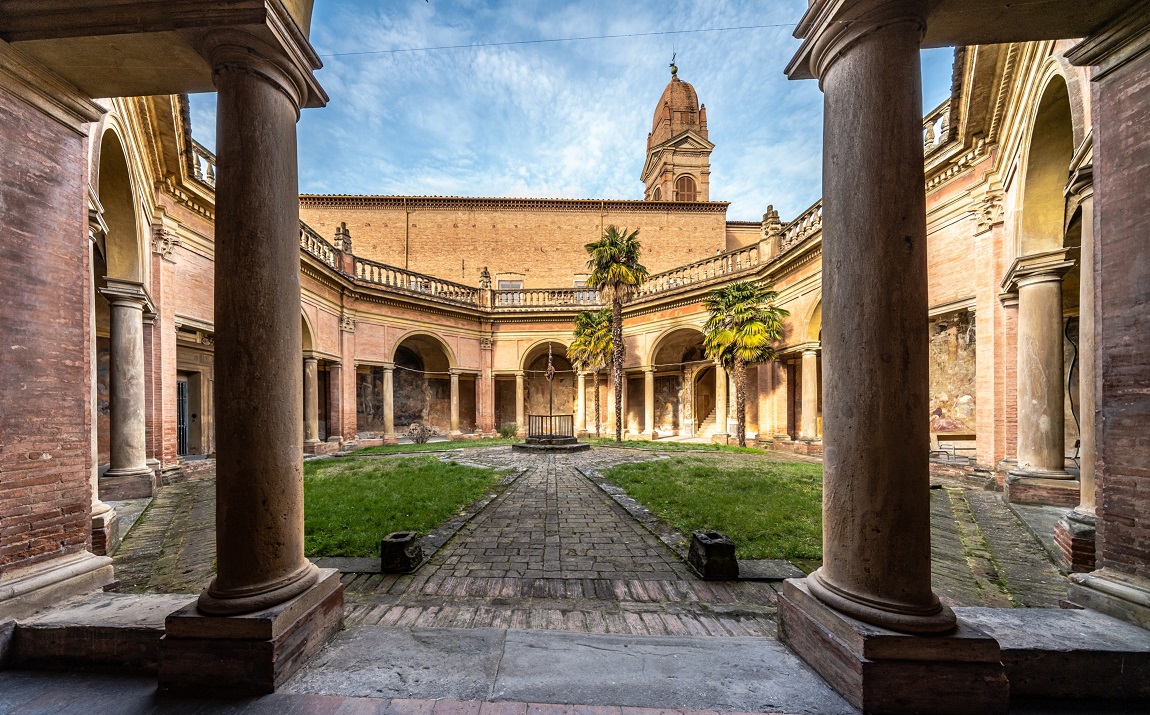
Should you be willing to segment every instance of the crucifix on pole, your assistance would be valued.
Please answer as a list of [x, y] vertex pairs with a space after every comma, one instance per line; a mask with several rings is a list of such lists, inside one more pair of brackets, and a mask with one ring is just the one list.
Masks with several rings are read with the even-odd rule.
[[553, 400], [554, 396], [554, 380], [556, 372], [553, 364], [552, 351], [552, 346], [548, 342], [548, 362], [545, 376], [549, 384], [549, 396], [548, 433], [553, 434], [554, 432], [552, 423], [554, 418]]

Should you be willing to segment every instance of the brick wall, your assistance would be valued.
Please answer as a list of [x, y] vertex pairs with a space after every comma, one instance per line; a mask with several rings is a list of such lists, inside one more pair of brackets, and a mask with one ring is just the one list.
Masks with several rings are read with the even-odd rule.
[[1097, 476], [1099, 493], [1097, 534], [1100, 564], [1150, 578], [1150, 430], [1150, 315], [1150, 207], [1146, 200], [1146, 187], [1150, 185], [1150, 144], [1145, 140], [1146, 109], [1150, 104], [1150, 55], [1144, 54], [1094, 85], [1096, 230], [1100, 240], [1100, 354], [1101, 380]]
[[3, 355], [4, 386], [0, 393], [0, 571], [83, 549], [90, 539], [90, 439], [88, 302], [89, 294], [84, 138], [0, 89], [0, 152], [5, 166], [0, 198], [5, 225], [0, 257], [5, 272], [0, 284], [0, 347]]

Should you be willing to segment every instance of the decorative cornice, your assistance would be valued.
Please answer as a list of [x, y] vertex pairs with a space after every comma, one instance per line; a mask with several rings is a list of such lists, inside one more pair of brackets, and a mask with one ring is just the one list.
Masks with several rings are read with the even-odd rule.
[[1044, 277], [1060, 278], [1075, 264], [1071, 256], [1072, 249], [1066, 248], [1062, 248], [1054, 250], [1036, 253], [1016, 258], [1008, 271], [1001, 284], [1002, 294], [1016, 292], [1020, 284]]
[[1095, 67], [1092, 79], [1098, 80], [1121, 68], [1150, 49], [1150, 16], [1144, 2], [1133, 3], [1129, 11], [1115, 19], [1064, 54], [1073, 65]]
[[301, 194], [300, 199], [301, 208], [392, 209], [472, 210], [483, 209], [495, 209], [509, 211], [586, 211], [590, 210], [701, 213], [725, 213], [730, 202], [689, 202], [630, 200], [526, 198], [427, 196], [378, 196]]
[[0, 86], [82, 137], [87, 135], [86, 123], [97, 121], [104, 114], [105, 110], [73, 86], [5, 42], [0, 39]]

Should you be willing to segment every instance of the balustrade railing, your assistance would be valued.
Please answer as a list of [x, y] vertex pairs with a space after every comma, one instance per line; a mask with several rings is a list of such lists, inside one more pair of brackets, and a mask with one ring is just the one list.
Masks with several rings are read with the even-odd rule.
[[780, 239], [780, 254], [795, 246], [809, 236], [821, 230], [822, 215], [822, 204], [821, 199], [793, 221], [785, 225], [783, 233]]
[[923, 131], [924, 153], [929, 154], [947, 142], [950, 128], [949, 123], [951, 103], [949, 99], [927, 115], [923, 121]]
[[417, 273], [355, 257], [355, 277], [363, 282], [396, 290], [430, 296], [449, 301], [473, 306], [479, 304], [479, 289]]
[[216, 184], [216, 158], [214, 154], [201, 144], [193, 140], [192, 143], [192, 165], [194, 177], [214, 188]]
[[493, 307], [497, 309], [509, 309], [569, 307], [592, 308], [602, 304], [597, 290], [586, 288], [540, 288], [538, 289], [506, 289], [493, 291]]
[[753, 245], [726, 252], [683, 266], [650, 276], [639, 292], [640, 297], [661, 293], [695, 283], [699, 283], [750, 270], [760, 265], [758, 245]]
[[575, 437], [574, 426], [574, 416], [570, 414], [561, 414], [549, 415], [528, 415], [528, 422], [527, 437], [566, 437], [571, 438]]
[[339, 267], [334, 246], [327, 241], [307, 225], [300, 222], [300, 248], [329, 266], [338, 269]]

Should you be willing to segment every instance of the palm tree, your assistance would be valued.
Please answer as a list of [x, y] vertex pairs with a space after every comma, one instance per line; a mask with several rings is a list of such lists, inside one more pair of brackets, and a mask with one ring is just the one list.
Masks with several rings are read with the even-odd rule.
[[647, 268], [639, 263], [641, 251], [637, 230], [628, 233], [626, 229], [619, 230], [615, 225], [608, 225], [599, 241], [585, 244], [590, 257], [587, 265], [590, 270], [586, 285], [599, 290], [604, 299], [610, 303], [613, 355], [611, 367], [615, 393], [616, 441], [621, 443], [622, 431], [622, 403], [624, 347], [622, 331], [622, 306], [648, 278]]
[[600, 409], [599, 372], [612, 363], [611, 311], [604, 308], [597, 311], [582, 311], [576, 315], [573, 341], [567, 350], [567, 355], [575, 369], [581, 372], [590, 370], [594, 374], [595, 417], [596, 437], [600, 435], [601, 416]]
[[[709, 292], [703, 301], [710, 315], [704, 326], [704, 348], [708, 357], [715, 359], [725, 368], [734, 370], [738, 445], [746, 447], [745, 431], [746, 415], [745, 395], [746, 365], [773, 361], [777, 355], [770, 343], [781, 336], [783, 329], [782, 319], [790, 312], [773, 305], [779, 294], [770, 288], [753, 281], [739, 281]], [[716, 415], [721, 425], [726, 415]]]

